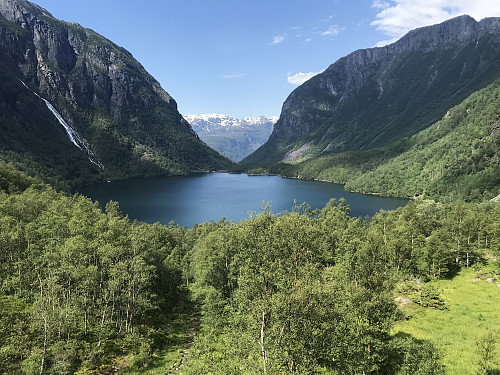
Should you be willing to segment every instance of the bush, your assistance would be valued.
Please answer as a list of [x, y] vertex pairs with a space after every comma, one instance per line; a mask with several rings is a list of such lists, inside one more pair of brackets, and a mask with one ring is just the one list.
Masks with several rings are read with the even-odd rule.
[[440, 293], [436, 287], [427, 284], [423, 286], [420, 292], [420, 299], [418, 302], [421, 306], [426, 307], [430, 307], [441, 310], [446, 309], [445, 301], [441, 298]]

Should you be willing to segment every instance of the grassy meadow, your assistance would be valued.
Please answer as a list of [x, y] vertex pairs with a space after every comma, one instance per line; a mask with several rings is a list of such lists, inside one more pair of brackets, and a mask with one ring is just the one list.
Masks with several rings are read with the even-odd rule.
[[426, 307], [422, 307], [415, 303], [406, 304], [402, 309], [411, 318], [396, 325], [394, 332], [403, 332], [408, 333], [419, 339], [430, 340], [441, 352], [447, 375], [473, 375], [477, 373], [480, 359], [478, 341], [485, 337], [490, 332], [494, 334], [497, 342], [494, 354], [490, 366], [494, 374], [500, 373], [500, 347], [499, 343], [500, 325], [500, 290], [498, 276], [496, 282], [487, 282], [486, 278], [493, 277], [498, 267], [491, 264], [481, 269], [464, 269], [456, 276], [451, 279], [435, 281], [431, 283], [441, 291], [441, 298], [446, 302], [446, 308], [442, 310]]

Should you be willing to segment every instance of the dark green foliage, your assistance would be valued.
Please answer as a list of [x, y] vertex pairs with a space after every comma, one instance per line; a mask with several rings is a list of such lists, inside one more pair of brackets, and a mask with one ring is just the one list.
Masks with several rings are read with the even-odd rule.
[[25, 190], [29, 187], [38, 183], [39, 183], [36, 179], [32, 178], [25, 174], [20, 172], [11, 164], [6, 163], [0, 159], [0, 191], [7, 193], [14, 193], [21, 192]]
[[[308, 149], [298, 160], [319, 156], [335, 152], [366, 150], [387, 146], [405, 137], [409, 137], [430, 126], [443, 117], [449, 109], [463, 101], [474, 92], [487, 86], [499, 77], [500, 45], [494, 32], [477, 39], [472, 37], [468, 42], [437, 42], [432, 48], [425, 42], [420, 49], [407, 50], [405, 38], [395, 43], [394, 48], [387, 47], [376, 50], [361, 50], [339, 60], [322, 73], [305, 82], [290, 95], [284, 105], [280, 118], [268, 142], [242, 161], [245, 163], [280, 162], [287, 153], [307, 145]], [[427, 32], [423, 28], [411, 36], [419, 39], [415, 34]]]
[[[199, 139], [179, 113], [175, 102], [132, 56], [129, 52], [90, 30], [73, 23], [65, 23], [41, 12], [28, 3], [7, 4], [6, 15], [9, 6], [28, 7], [26, 11], [36, 18], [23, 27], [0, 16], [0, 44], [5, 47], [0, 52], [0, 157], [33, 176], [37, 176], [59, 189], [69, 190], [79, 184], [114, 179], [168, 175], [229, 168], [233, 163], [208, 147]], [[87, 153], [71, 143], [59, 122], [47, 107], [42, 98], [49, 100], [66, 121], [90, 146], [96, 157], [104, 166], [104, 171], [90, 162]], [[31, 32], [35, 23], [39, 26], [36, 43]]]
[[395, 367], [398, 368], [397, 375], [445, 375], [445, 368], [440, 362], [440, 358], [439, 353], [436, 349], [430, 342], [423, 340], [418, 340], [406, 334], [398, 333], [393, 340], [393, 348], [395, 355]]
[[[419, 199], [395, 211], [382, 211], [369, 220], [351, 218], [345, 200], [332, 200], [324, 209], [312, 211], [306, 206], [297, 207], [291, 212], [274, 215], [266, 205], [262, 212], [239, 224], [223, 221], [200, 224], [189, 230], [173, 224], [167, 226], [136, 223], [121, 214], [117, 203], [109, 202], [104, 210], [83, 196], [66, 196], [15, 171], [11, 165], [0, 164], [0, 179], [8, 189], [0, 193], [0, 370], [8, 373], [67, 374], [77, 372], [107, 371], [118, 357], [126, 357], [128, 370], [140, 373], [148, 370], [160, 351], [176, 341], [164, 327], [176, 305], [182, 302], [181, 284], [189, 286], [201, 307], [201, 325], [184, 370], [187, 374], [212, 373], [379, 374], [442, 374], [439, 355], [429, 342], [402, 335], [390, 335], [394, 323], [403, 317], [394, 302], [393, 292], [396, 284], [411, 285], [404, 291], [417, 295], [425, 306], [441, 308], [443, 303], [437, 292], [422, 280], [450, 277], [462, 267], [472, 266], [486, 255], [499, 253], [500, 208], [498, 204], [475, 205], [462, 203], [444, 204]], [[480, 353], [487, 362], [491, 351], [490, 345]]]
[[445, 301], [441, 298], [440, 293], [436, 288], [431, 285], [424, 285], [420, 291], [420, 298], [417, 302], [424, 307], [431, 307], [437, 309], [445, 309], [446, 307]]
[[[221, 228], [200, 239], [193, 250], [191, 267], [198, 296], [203, 297], [203, 316], [201, 332], [191, 353], [186, 372], [195, 374], [205, 371], [224, 373], [321, 373], [325, 371], [342, 374], [444, 374], [438, 353], [430, 343], [399, 335], [391, 338], [390, 332], [393, 322], [402, 317], [395, 306], [391, 292], [397, 279], [430, 278], [446, 276], [449, 271], [439, 269], [435, 264], [442, 264], [445, 269], [456, 267], [456, 259], [447, 252], [434, 253], [435, 247], [430, 240], [435, 233], [443, 230], [461, 204], [447, 206], [427, 201], [418, 201], [396, 211], [379, 213], [369, 223], [348, 218], [348, 209], [343, 202], [332, 202], [318, 213], [302, 209], [280, 216], [271, 215], [267, 210], [250, 220]], [[422, 289], [422, 304], [438, 308], [443, 306], [438, 294], [424, 283]], [[490, 209], [475, 207], [468, 212], [477, 212], [477, 219]], [[468, 233], [473, 238], [481, 238], [480, 232]], [[466, 266], [460, 254], [458, 265]], [[454, 243], [452, 238], [446, 246]]]
[[181, 274], [172, 256], [175, 241], [167, 227], [133, 223], [121, 215], [116, 204], [109, 203], [104, 212], [88, 199], [80, 196], [66, 197], [47, 188], [40, 190], [30, 187], [17, 194], [0, 194], [0, 336], [2, 343], [0, 366], [11, 373], [26, 372], [68, 374], [73, 373], [79, 368], [98, 368], [103, 364], [110, 364], [112, 359], [123, 351], [147, 358], [163, 344], [157, 339], [162, 331], [158, 328], [165, 320], [178, 299]]
[[494, 332], [489, 332], [488, 334], [480, 338], [477, 342], [477, 351], [479, 356], [477, 375], [483, 375], [494, 374], [493, 370], [490, 366], [491, 361], [495, 355], [496, 337]]
[[345, 183], [346, 190], [404, 197], [423, 196], [444, 201], [453, 201], [457, 199], [478, 202], [495, 197], [499, 194], [500, 156], [499, 150], [500, 140], [499, 126], [500, 120], [500, 82], [496, 81], [488, 87], [473, 94], [459, 105], [449, 110], [448, 114], [434, 125], [410, 138], [405, 138], [388, 147], [362, 152], [349, 152], [324, 156], [311, 159], [295, 165], [278, 164], [260, 167], [263, 172], [307, 179], [317, 179]]

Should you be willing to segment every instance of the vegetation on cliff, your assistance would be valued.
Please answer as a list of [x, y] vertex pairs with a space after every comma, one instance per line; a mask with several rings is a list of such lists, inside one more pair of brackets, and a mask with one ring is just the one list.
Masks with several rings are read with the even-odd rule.
[[450, 202], [456, 199], [478, 202], [496, 197], [499, 193], [500, 179], [500, 81], [497, 80], [487, 87], [473, 94], [459, 105], [450, 109], [442, 119], [430, 127], [409, 138], [405, 138], [387, 147], [365, 151], [353, 151], [313, 158], [296, 164], [274, 164], [250, 166], [248, 170], [255, 173], [273, 173], [295, 178], [316, 179], [344, 183], [347, 190], [403, 197], [423, 196], [433, 199]]
[[[129, 52], [96, 33], [77, 24], [57, 20], [45, 10], [27, 1], [16, 0], [4, 3], [0, 9], [0, 156], [25, 171], [59, 187], [100, 180], [190, 173], [196, 171], [228, 169], [233, 163], [203, 143], [178, 111], [176, 102]], [[88, 153], [73, 144], [44, 100], [48, 101], [86, 145], [103, 169], [90, 162]]]

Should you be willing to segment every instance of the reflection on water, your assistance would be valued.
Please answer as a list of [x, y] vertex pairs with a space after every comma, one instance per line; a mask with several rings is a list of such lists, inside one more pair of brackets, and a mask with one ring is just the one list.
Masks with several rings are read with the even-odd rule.
[[330, 199], [344, 197], [351, 208], [351, 215], [356, 216], [372, 215], [381, 209], [391, 210], [406, 204], [408, 200], [359, 194], [345, 191], [341, 185], [323, 182], [286, 179], [274, 176], [248, 176], [244, 174], [208, 173], [189, 176], [179, 176], [149, 179], [137, 179], [119, 182], [104, 183], [80, 188], [79, 192], [104, 204], [110, 200], [118, 201], [122, 211], [131, 218], [150, 223], [159, 222], [166, 225], [173, 220], [176, 224], [190, 226], [212, 220], [218, 221], [221, 217], [234, 221], [248, 218], [251, 211], [261, 212], [263, 202], [271, 202], [272, 213], [277, 213], [293, 209], [294, 200], [299, 204], [305, 202], [313, 208], [323, 208]]

